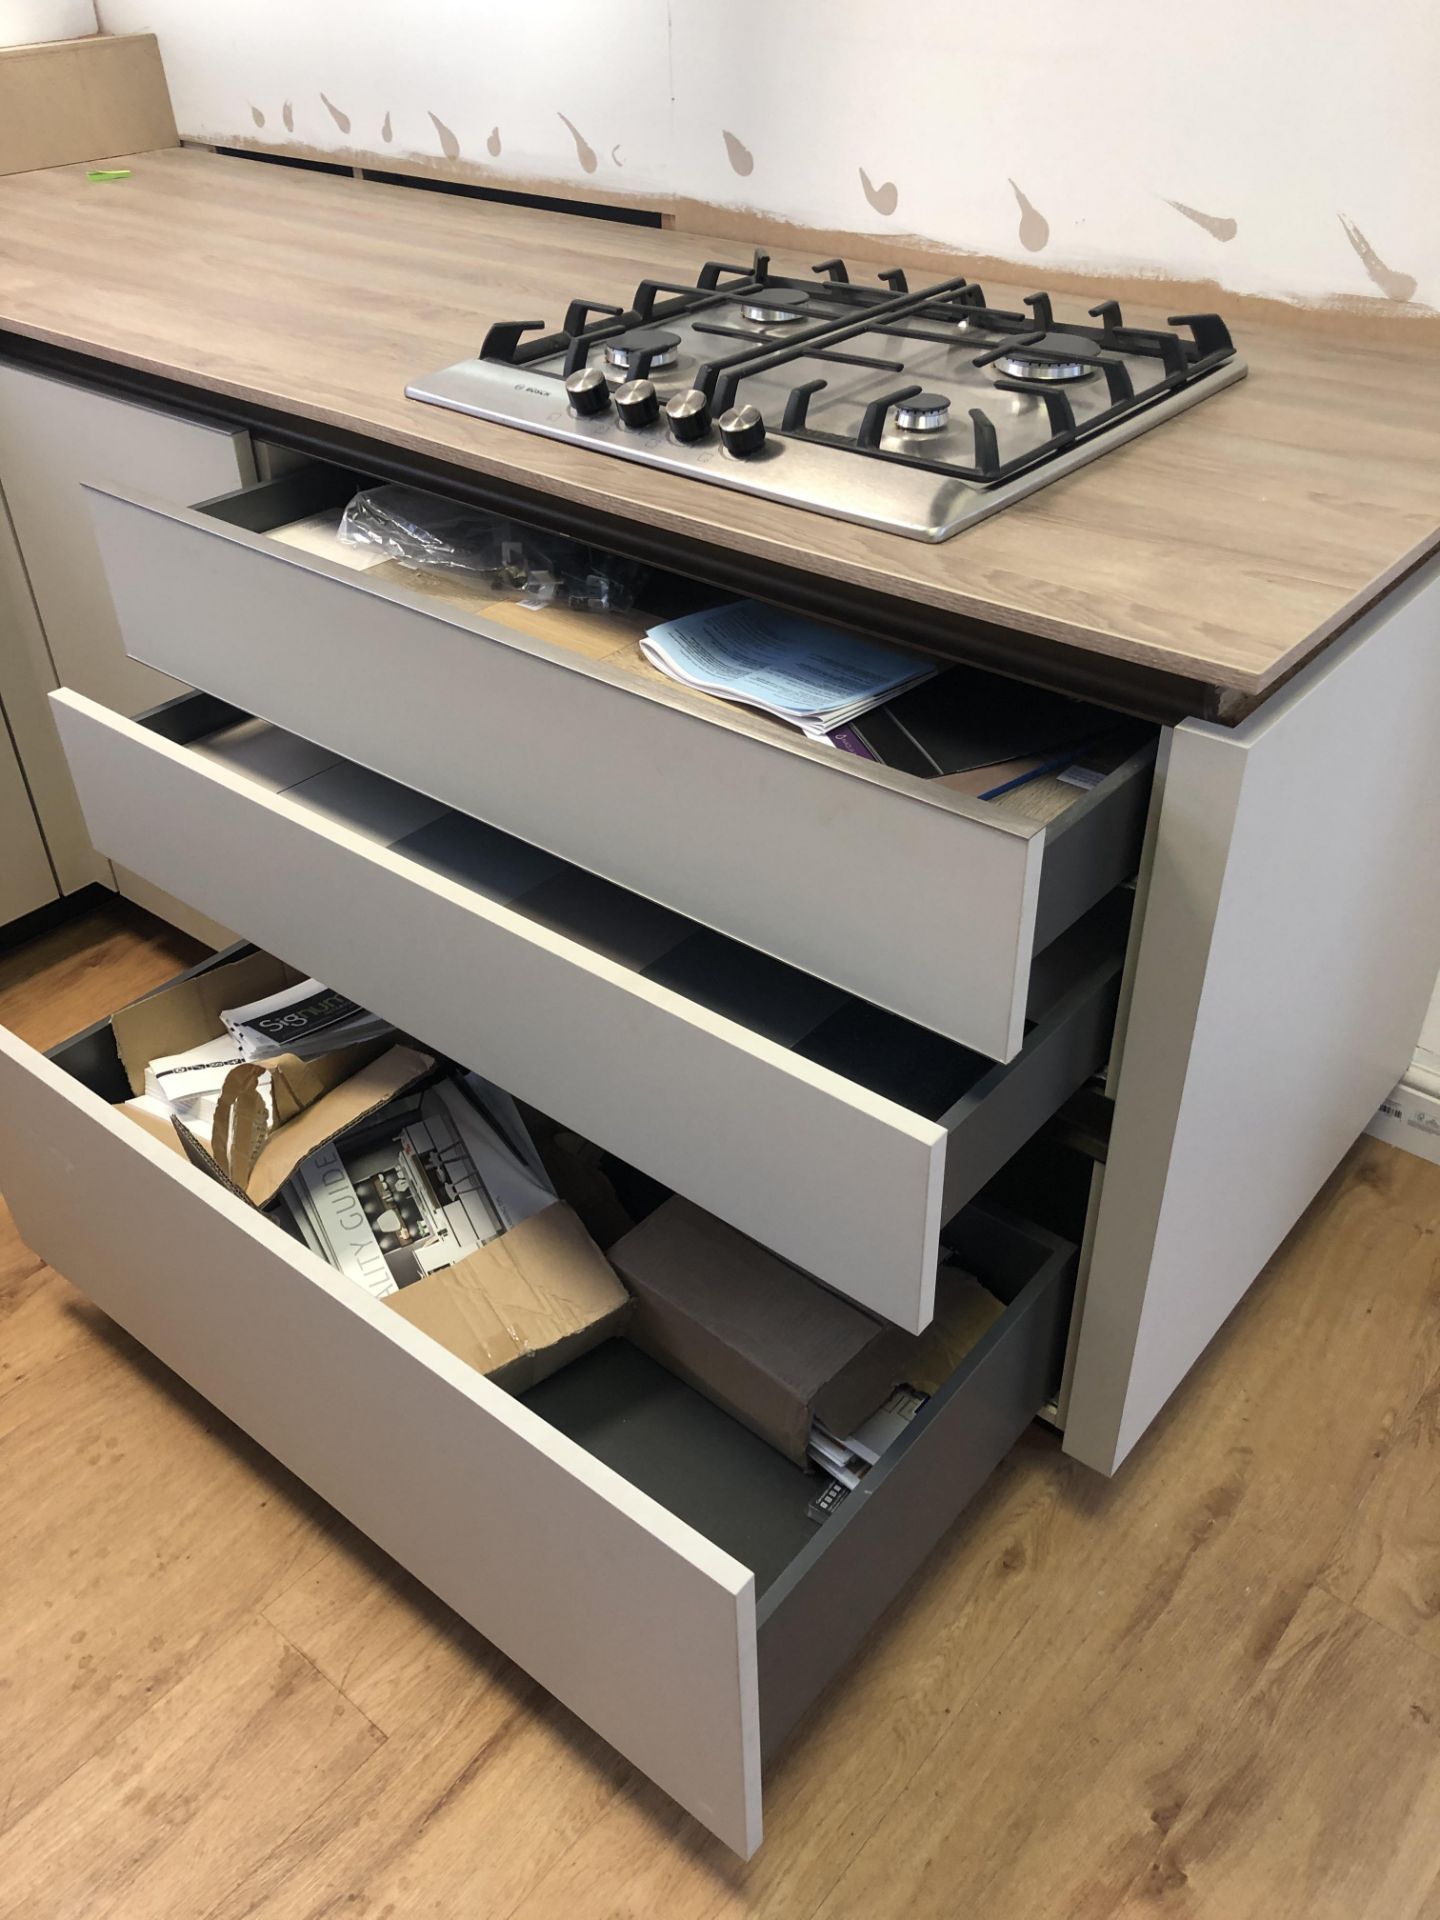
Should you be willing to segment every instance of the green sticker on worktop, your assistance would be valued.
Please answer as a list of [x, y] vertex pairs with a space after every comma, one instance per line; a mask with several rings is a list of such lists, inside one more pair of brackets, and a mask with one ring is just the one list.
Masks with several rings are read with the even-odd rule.
[[89, 171], [87, 175], [88, 180], [94, 182], [103, 182], [123, 180], [131, 177], [131, 170], [127, 168], [119, 169], [94, 169]]

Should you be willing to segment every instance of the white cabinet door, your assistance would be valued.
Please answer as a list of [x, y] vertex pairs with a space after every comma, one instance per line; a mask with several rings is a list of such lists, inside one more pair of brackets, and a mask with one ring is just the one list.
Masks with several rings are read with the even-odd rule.
[[57, 899], [58, 891], [4, 715], [0, 711], [0, 926]]
[[221, 494], [255, 480], [249, 434], [211, 428], [160, 410], [112, 398], [69, 382], [0, 362], [0, 494], [9, 517], [0, 510], [0, 686], [61, 888], [67, 893], [112, 873], [85, 835], [45, 696], [60, 684], [86, 693], [130, 715], [186, 690], [169, 677], [130, 660], [125, 653], [82, 492], [83, 483], [129, 485], [177, 502]]

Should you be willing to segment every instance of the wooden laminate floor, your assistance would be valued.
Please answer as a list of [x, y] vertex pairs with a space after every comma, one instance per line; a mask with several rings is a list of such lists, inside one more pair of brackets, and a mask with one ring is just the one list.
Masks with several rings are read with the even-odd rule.
[[[1252, 1920], [1440, 1920], [1440, 1170], [1371, 1141], [1350, 1155], [1148, 1441], [1113, 1484], [1072, 1465], [1039, 1429], [1017, 1452], [875, 1637], [849, 1682], [808, 1721], [769, 1783], [766, 1844], [744, 1867], [28, 1252], [0, 1208], [0, 1908], [4, 1920], [314, 1920], [335, 1914], [375, 1920], [715, 1920], [744, 1914], [798, 1920], [1099, 1920], [1150, 1914]], [[195, 949], [155, 922], [98, 915], [0, 960], [0, 1022], [48, 1046], [189, 963]]]

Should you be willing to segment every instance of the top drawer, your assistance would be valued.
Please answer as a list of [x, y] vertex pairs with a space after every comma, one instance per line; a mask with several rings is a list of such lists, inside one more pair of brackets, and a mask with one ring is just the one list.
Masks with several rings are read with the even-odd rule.
[[1149, 743], [1050, 825], [769, 727], [757, 718], [607, 662], [581, 656], [492, 618], [277, 542], [272, 533], [353, 493], [354, 476], [318, 465], [190, 510], [88, 488], [101, 552], [128, 651], [138, 659], [1001, 1062], [1021, 1047], [1032, 957], [1137, 867], [1154, 751]]

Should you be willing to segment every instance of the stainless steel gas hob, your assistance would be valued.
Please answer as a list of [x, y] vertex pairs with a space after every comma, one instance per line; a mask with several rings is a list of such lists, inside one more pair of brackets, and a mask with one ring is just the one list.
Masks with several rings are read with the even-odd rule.
[[490, 327], [479, 355], [407, 386], [407, 396], [715, 484], [923, 540], [940, 541], [1178, 413], [1245, 374], [1225, 324], [1215, 313], [1175, 317], [1168, 332], [1127, 326], [1114, 299], [1088, 308], [1085, 325], [1057, 316], [1048, 293], [1025, 296], [1025, 313], [990, 308], [981, 287], [961, 276], [912, 292], [900, 268], [882, 274], [878, 285], [852, 283], [841, 260], [822, 262], [815, 285], [774, 276], [759, 249], [750, 268], [708, 262], [694, 286], [642, 280], [627, 310], [576, 298], [558, 332], [527, 340], [543, 321], [500, 322]]

